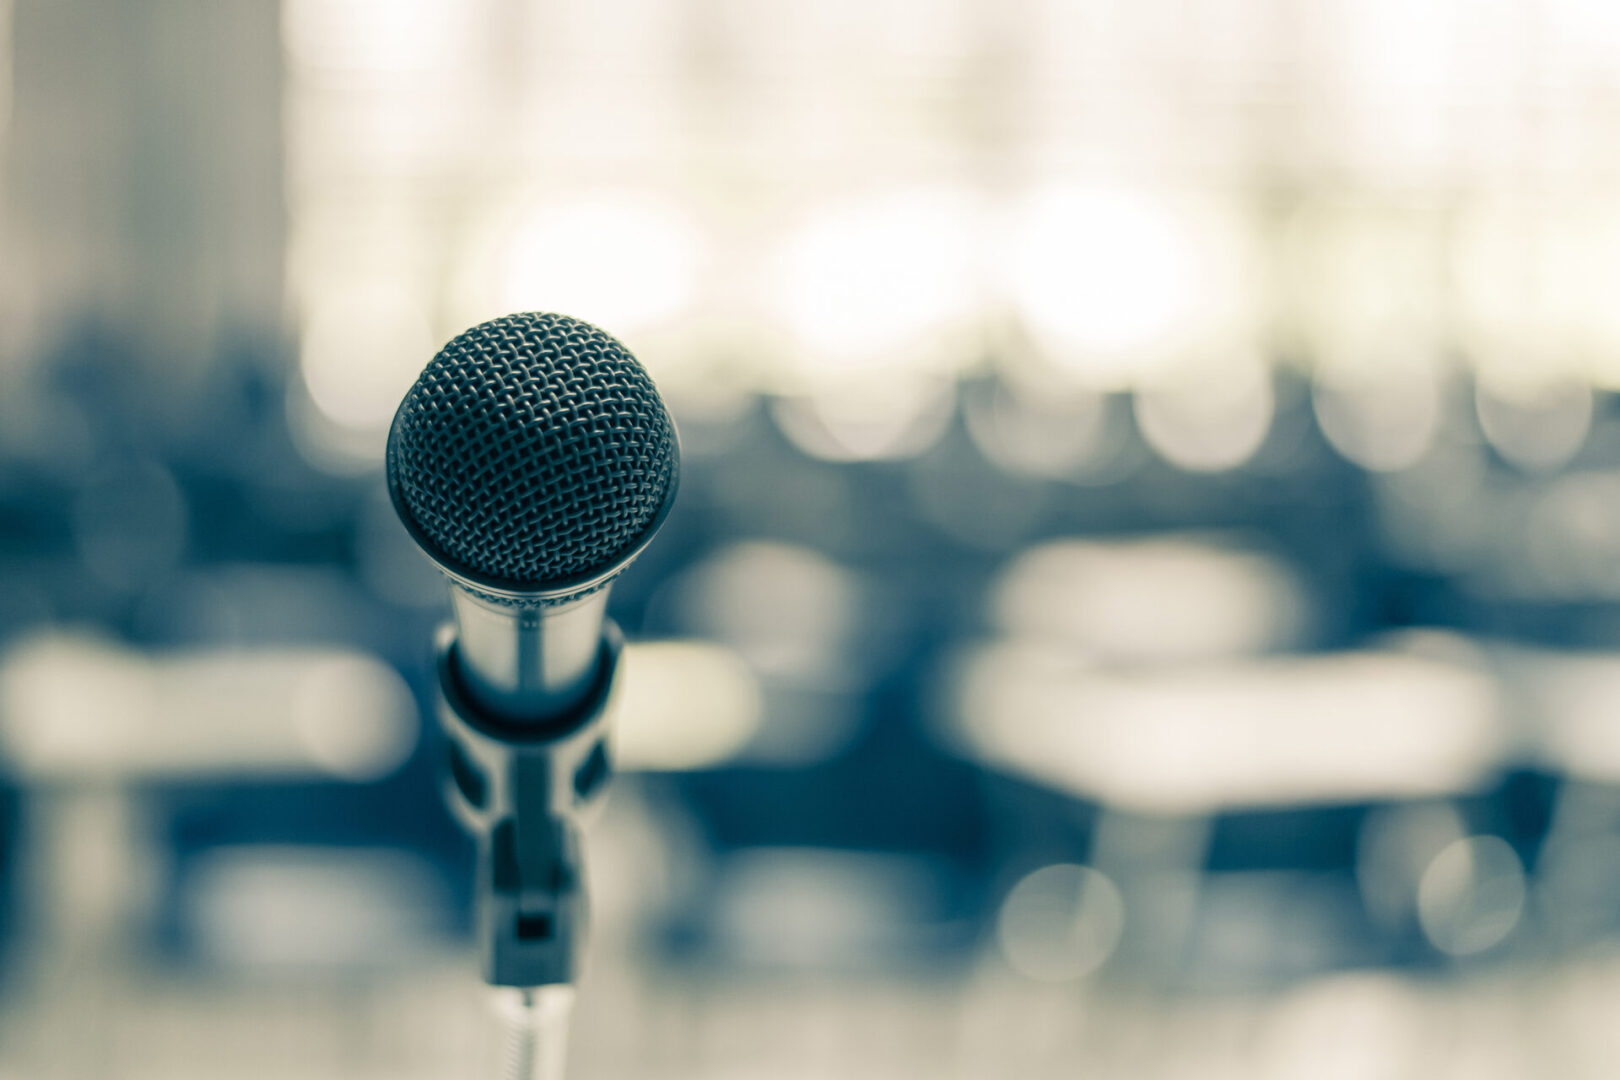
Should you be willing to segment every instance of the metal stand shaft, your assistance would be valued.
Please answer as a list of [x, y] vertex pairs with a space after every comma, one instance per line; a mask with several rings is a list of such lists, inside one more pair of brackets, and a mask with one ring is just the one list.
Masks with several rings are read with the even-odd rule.
[[559, 985], [525, 989], [501, 989], [495, 1000], [496, 1011], [506, 1028], [507, 1042], [503, 1070], [504, 1080], [562, 1080], [566, 1056], [568, 1028], [575, 992], [571, 986]]

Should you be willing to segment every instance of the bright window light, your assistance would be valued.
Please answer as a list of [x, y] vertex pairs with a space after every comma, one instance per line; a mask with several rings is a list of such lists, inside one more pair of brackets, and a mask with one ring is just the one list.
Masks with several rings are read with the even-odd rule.
[[404, 394], [437, 347], [425, 315], [425, 301], [406, 290], [383, 287], [363, 287], [312, 296], [302, 342], [301, 369], [310, 398], [322, 416], [346, 430], [379, 431], [387, 427]]
[[696, 300], [703, 257], [702, 237], [692, 217], [668, 200], [638, 194], [605, 194], [537, 202], [519, 211], [514, 222], [509, 214], [498, 214], [490, 233], [497, 238], [484, 246], [490, 261], [474, 269], [473, 295], [467, 299], [473, 322], [511, 311], [532, 310], [556, 311], [592, 322], [621, 337], [656, 328], [685, 313]]
[[1029, 194], [1013, 208], [1002, 259], [1002, 284], [1018, 317], [1050, 360], [1085, 385], [1126, 387], [1156, 365], [1254, 334], [1252, 266], [1233, 214], [1202, 201], [1172, 200], [1144, 190], [1098, 185], [1052, 185]]
[[982, 305], [977, 275], [977, 207], [968, 193], [947, 189], [916, 189], [891, 192], [862, 201], [829, 207], [810, 218], [789, 236], [772, 269], [769, 303], [807, 377], [852, 369], [932, 367], [961, 355], [961, 331], [979, 317]]
[[444, 67], [461, 56], [469, 36], [466, 28], [475, 25], [463, 0], [288, 0], [283, 6], [283, 38], [291, 61], [297, 66], [317, 72], [392, 75], [410, 75]]

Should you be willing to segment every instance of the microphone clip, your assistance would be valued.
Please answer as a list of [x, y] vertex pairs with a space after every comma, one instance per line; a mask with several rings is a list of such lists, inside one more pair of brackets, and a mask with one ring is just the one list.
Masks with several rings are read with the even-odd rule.
[[436, 643], [437, 713], [449, 747], [444, 793], [451, 812], [476, 839], [478, 854], [476, 927], [485, 981], [494, 986], [523, 987], [573, 983], [579, 970], [587, 915], [582, 868], [581, 818], [599, 801], [610, 774], [607, 715], [623, 642], [616, 624], [607, 620], [599, 654], [597, 677], [589, 693], [567, 713], [533, 722], [519, 722], [480, 709], [461, 688], [453, 626], [442, 627]]

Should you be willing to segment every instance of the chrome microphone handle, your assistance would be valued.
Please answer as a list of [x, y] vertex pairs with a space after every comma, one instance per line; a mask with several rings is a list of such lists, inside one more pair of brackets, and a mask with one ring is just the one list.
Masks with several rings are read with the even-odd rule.
[[577, 599], [542, 605], [540, 601], [502, 600], [483, 596], [452, 580], [451, 601], [457, 626], [459, 671], [469, 695], [482, 708], [519, 722], [541, 721], [566, 712], [588, 694], [594, 682], [603, 633], [608, 589], [603, 586]]
[[580, 817], [599, 797], [611, 772], [607, 741], [608, 710], [622, 647], [622, 636], [613, 622], [604, 621], [596, 639], [590, 682], [571, 708], [546, 718], [519, 722], [488, 709], [468, 691], [457, 635], [449, 625], [440, 630], [437, 649], [438, 715], [448, 739], [449, 769], [444, 792], [452, 812], [476, 838], [478, 850], [476, 927], [485, 981], [495, 986], [526, 987], [573, 983], [578, 971], [586, 918], [580, 834]]

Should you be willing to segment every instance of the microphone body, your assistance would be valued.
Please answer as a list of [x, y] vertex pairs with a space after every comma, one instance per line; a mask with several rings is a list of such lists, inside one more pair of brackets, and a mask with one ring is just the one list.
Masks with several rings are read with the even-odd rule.
[[586, 812], [598, 802], [610, 775], [607, 722], [622, 641], [616, 625], [606, 621], [598, 645], [597, 678], [570, 710], [540, 722], [515, 723], [482, 709], [466, 695], [455, 630], [446, 625], [439, 635], [437, 654], [439, 722], [447, 737], [449, 765], [444, 791], [451, 812], [478, 842], [476, 931], [484, 980], [492, 985], [525, 988], [575, 982], [579, 969], [587, 915], [582, 879], [583, 847], [581, 825]]
[[447, 802], [478, 842], [478, 925], [485, 979], [493, 985], [527, 988], [574, 981], [583, 931], [580, 819], [600, 795], [611, 770], [606, 721], [623, 639], [605, 613], [610, 583], [649, 543], [673, 505], [680, 455], [675, 429], [648, 375], [621, 344], [595, 327], [564, 316], [528, 312], [490, 321], [458, 335], [435, 356], [402, 402], [390, 430], [387, 469], [390, 494], [403, 525], [449, 580], [454, 621], [440, 632], [437, 649], [439, 719], [448, 737]]
[[566, 712], [589, 692], [596, 677], [606, 611], [607, 591], [605, 587], [587, 596], [550, 607], [499, 601], [459, 587], [452, 587], [451, 600], [457, 631], [459, 670], [469, 696], [487, 710], [518, 720], [538, 720]]

